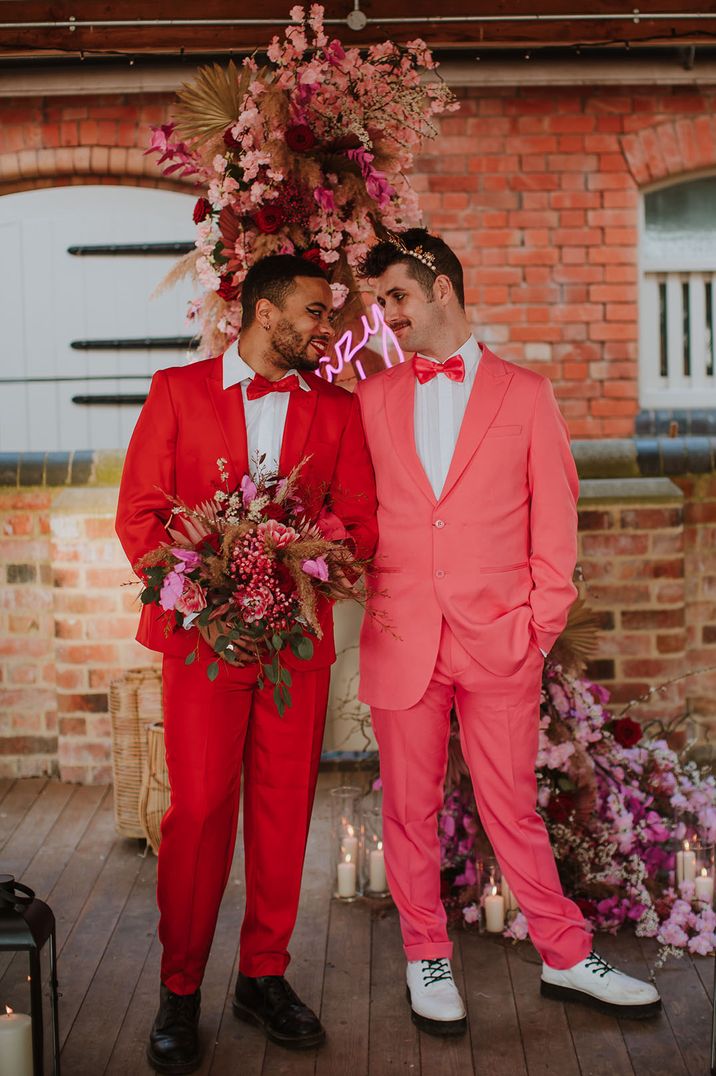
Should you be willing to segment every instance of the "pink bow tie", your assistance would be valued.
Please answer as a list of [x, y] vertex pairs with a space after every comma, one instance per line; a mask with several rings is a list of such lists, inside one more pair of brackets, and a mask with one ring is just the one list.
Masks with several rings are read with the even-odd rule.
[[433, 379], [437, 374], [442, 373], [449, 379], [458, 382], [463, 382], [465, 375], [465, 366], [461, 355], [456, 355], [441, 363], [416, 355], [414, 362], [415, 375], [421, 385]]
[[275, 381], [271, 381], [259, 374], [256, 374], [247, 388], [247, 399], [252, 400], [257, 399], [273, 392], [290, 392], [299, 388], [299, 381], [297, 375], [293, 374]]

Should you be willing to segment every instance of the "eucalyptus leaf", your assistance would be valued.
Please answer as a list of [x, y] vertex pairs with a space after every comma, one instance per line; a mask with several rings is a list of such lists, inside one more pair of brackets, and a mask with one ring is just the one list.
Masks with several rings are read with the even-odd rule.
[[185, 665], [189, 666], [189, 665], [193, 664], [197, 657], [197, 653], [194, 649], [185, 657]]
[[210, 681], [215, 681], [218, 675], [219, 671], [219, 666], [218, 662], [214, 661], [208, 666], [207, 671], [207, 675]]

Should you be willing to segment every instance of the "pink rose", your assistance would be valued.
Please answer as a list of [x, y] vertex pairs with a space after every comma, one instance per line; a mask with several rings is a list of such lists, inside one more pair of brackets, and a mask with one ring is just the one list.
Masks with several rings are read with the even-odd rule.
[[302, 571], [306, 574], [321, 581], [327, 581], [329, 577], [329, 573], [328, 566], [324, 557], [320, 556], [314, 559], [307, 559], [302, 562]]
[[167, 611], [173, 610], [182, 594], [184, 587], [184, 580], [181, 572], [171, 571], [165, 578], [163, 582], [160, 594], [160, 602], [161, 608]]
[[313, 192], [315, 201], [321, 209], [327, 212], [331, 212], [335, 210], [335, 200], [333, 191], [329, 188], [321, 187], [316, 187]]
[[172, 548], [171, 553], [181, 561], [183, 566], [176, 566], [175, 571], [190, 570], [197, 567], [201, 563], [201, 559], [197, 551], [178, 548]]
[[471, 903], [463, 908], [463, 912], [462, 912], [465, 922], [472, 924], [480, 920], [480, 911], [478, 907], [475, 903]]
[[241, 609], [244, 620], [249, 623], [262, 619], [268, 612], [274, 602], [273, 594], [268, 587], [260, 585], [249, 589], [235, 592], [235, 600]]
[[255, 498], [257, 494], [257, 488], [255, 484], [252, 480], [249, 475], [244, 475], [240, 484], [240, 488], [242, 495], [242, 499], [244, 507], [247, 507]]
[[182, 592], [175, 605], [175, 609], [180, 612], [185, 614], [200, 613], [206, 606], [206, 597], [203, 588], [195, 581], [184, 576], [184, 587]]
[[299, 534], [294, 528], [286, 526], [273, 518], [267, 521], [260, 523], [257, 528], [257, 533], [265, 542], [270, 541], [277, 549], [285, 547], [299, 538]]

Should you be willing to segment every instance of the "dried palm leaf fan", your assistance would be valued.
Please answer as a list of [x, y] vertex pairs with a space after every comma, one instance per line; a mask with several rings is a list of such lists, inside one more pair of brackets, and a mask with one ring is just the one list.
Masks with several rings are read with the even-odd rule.
[[565, 668], [581, 670], [597, 648], [597, 637], [599, 629], [599, 617], [587, 606], [585, 597], [580, 595], [570, 609], [566, 626], [553, 647], [550, 657]]
[[248, 88], [251, 78], [265, 77], [264, 71], [252, 74], [246, 67], [241, 72], [231, 60], [225, 68], [217, 63], [200, 68], [194, 81], [184, 84], [178, 93], [179, 103], [175, 112], [177, 130], [184, 139], [196, 146], [216, 137], [222, 137], [226, 129], [234, 125], [239, 117], [241, 105]]

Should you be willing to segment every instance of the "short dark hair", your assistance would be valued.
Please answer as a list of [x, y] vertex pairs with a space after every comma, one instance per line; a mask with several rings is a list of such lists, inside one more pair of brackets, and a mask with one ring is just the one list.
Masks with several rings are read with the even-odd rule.
[[433, 256], [434, 270], [416, 257], [402, 250], [400, 246], [388, 239], [382, 240], [372, 247], [358, 265], [358, 275], [364, 278], [378, 278], [391, 266], [398, 263], [403, 263], [408, 267], [410, 274], [420, 285], [427, 296], [431, 296], [434, 283], [437, 275], [444, 275], [449, 278], [461, 307], [465, 306], [463, 271], [460, 261], [445, 241], [422, 228], [413, 228], [395, 234], [397, 240], [409, 251], [421, 248], [423, 252]]
[[295, 286], [296, 277], [320, 278], [328, 281], [325, 271], [316, 263], [300, 256], [288, 254], [267, 255], [258, 260], [250, 267], [243, 282], [241, 294], [242, 312], [241, 328], [246, 329], [254, 322], [256, 304], [260, 298], [266, 298], [278, 307], [282, 309], [288, 295]]

